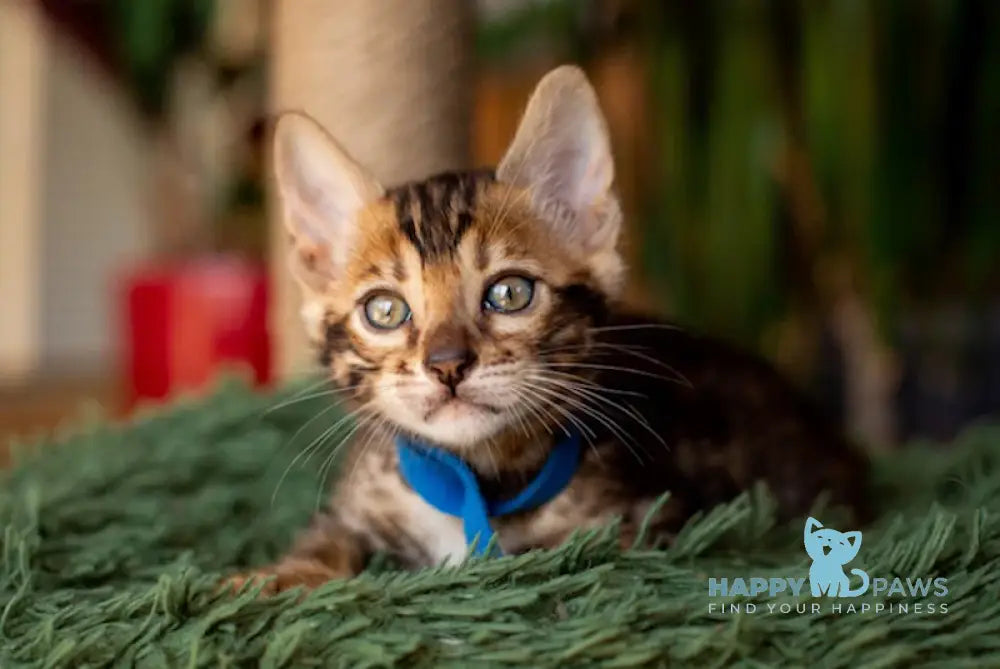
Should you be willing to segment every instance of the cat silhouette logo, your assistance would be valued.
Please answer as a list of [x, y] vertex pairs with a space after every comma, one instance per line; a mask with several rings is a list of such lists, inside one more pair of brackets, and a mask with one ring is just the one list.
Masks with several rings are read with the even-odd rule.
[[867, 573], [859, 568], [851, 569], [851, 573], [863, 579], [858, 589], [850, 589], [850, 579], [843, 567], [856, 557], [862, 542], [862, 535], [861, 531], [841, 532], [831, 528], [825, 528], [816, 518], [808, 517], [804, 530], [804, 543], [806, 551], [813, 562], [809, 570], [809, 578], [812, 595], [816, 597], [823, 595], [843, 598], [860, 596], [868, 590], [870, 581]]

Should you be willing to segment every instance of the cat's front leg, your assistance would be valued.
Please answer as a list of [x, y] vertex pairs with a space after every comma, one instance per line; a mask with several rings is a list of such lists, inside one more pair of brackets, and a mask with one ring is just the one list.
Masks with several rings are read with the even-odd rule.
[[351, 530], [337, 518], [328, 514], [321, 514], [315, 518], [309, 529], [298, 539], [290, 552], [275, 564], [231, 577], [224, 582], [224, 586], [237, 590], [249, 582], [266, 582], [261, 594], [274, 594], [298, 587], [312, 589], [334, 579], [352, 577], [361, 572], [370, 553], [368, 543], [362, 536]]

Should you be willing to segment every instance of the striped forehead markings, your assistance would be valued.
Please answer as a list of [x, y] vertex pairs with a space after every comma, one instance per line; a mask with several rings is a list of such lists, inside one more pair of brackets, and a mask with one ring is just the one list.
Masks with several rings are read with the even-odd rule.
[[393, 204], [401, 233], [417, 250], [423, 263], [449, 257], [455, 252], [467, 231], [472, 227], [477, 195], [484, 186], [494, 180], [492, 171], [475, 171], [449, 172], [437, 175], [424, 181], [409, 183], [390, 190], [387, 195]]

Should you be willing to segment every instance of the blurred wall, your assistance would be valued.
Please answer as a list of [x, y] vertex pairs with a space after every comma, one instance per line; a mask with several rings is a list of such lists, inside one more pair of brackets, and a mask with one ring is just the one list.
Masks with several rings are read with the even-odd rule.
[[41, 18], [34, 3], [12, 3], [0, 2], [0, 266], [0, 296], [5, 314], [0, 320], [0, 381], [15, 383], [39, 374], [66, 376], [106, 374], [113, 359], [116, 319], [115, 275], [149, 251], [151, 209], [148, 183], [150, 143], [130, 103], [95, 64]]
[[112, 357], [116, 325], [115, 275], [149, 251], [152, 230], [149, 180], [151, 148], [129, 99], [64, 37], [51, 38], [47, 73], [42, 196], [42, 258], [41, 326], [43, 370], [66, 373], [88, 373], [106, 367]]
[[37, 319], [39, 260], [38, 226], [29, 226], [24, 222], [37, 220], [39, 208], [38, 147], [42, 133], [43, 81], [46, 54], [44, 29], [41, 16], [28, 5], [0, 2], [0, 296], [3, 306], [3, 316], [0, 320], [0, 383], [17, 379], [31, 372], [38, 362], [38, 326]]

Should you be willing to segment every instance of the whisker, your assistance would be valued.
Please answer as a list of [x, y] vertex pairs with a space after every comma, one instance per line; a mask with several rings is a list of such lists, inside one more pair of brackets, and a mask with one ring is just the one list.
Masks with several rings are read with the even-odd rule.
[[293, 444], [296, 438], [311, 424], [319, 418], [327, 414], [333, 409], [337, 407], [337, 404], [331, 404], [321, 411], [317, 412], [312, 418], [302, 424], [285, 443], [285, 445]]
[[588, 350], [592, 348], [612, 348], [618, 350], [652, 350], [651, 347], [641, 345], [623, 344], [609, 342], [595, 341], [579, 341], [581, 342], [569, 343], [551, 347], [541, 347], [538, 352], [542, 354]]
[[[594, 349], [598, 349], [622, 353], [640, 358], [654, 364], [665, 368], [669, 371], [676, 373], [675, 369], [663, 361], [643, 352], [651, 350], [650, 347], [635, 345], [628, 345], [605, 342], [597, 342], [581, 343], [577, 345], [569, 345], [563, 348], [551, 349], [544, 349], [539, 352], [547, 354], [565, 352], [586, 351], [588, 352]], [[610, 353], [602, 353], [605, 355], [610, 355]]]
[[379, 413], [369, 412], [357, 420], [324, 458], [321, 464], [320, 469], [321, 476], [324, 476], [327, 469], [332, 463], [340, 449], [362, 428], [373, 421], [380, 419]]
[[[542, 407], [533, 406], [530, 402], [526, 402], [523, 406], [526, 411], [531, 414], [532, 418], [536, 419], [546, 432], [550, 435], [554, 434], [546, 419], [546, 415], [543, 416]], [[551, 414], [545, 411], [549, 419], [553, 421], [553, 425], [558, 427], [558, 423]], [[563, 428], [568, 437], [570, 433], [564, 428]]]
[[311, 383], [305, 387], [295, 392], [291, 397], [297, 397], [315, 390], [324, 384], [336, 382], [333, 377], [325, 376], [316, 381], [315, 383]]
[[690, 382], [685, 378], [673, 378], [629, 367], [614, 365], [610, 365], [582, 362], [559, 362], [541, 361], [536, 363], [536, 366], [547, 368], [573, 368], [618, 371], [662, 380], [692, 387]]
[[525, 420], [523, 411], [520, 404], [514, 404], [510, 406], [514, 411], [514, 415], [516, 416], [518, 424], [522, 427], [521, 431], [524, 432], [524, 437], [526, 441], [531, 441], [531, 432], [526, 421]]
[[[574, 390], [593, 396], [602, 401], [627, 414], [628, 412], [624, 405], [610, 398], [605, 397], [599, 392], [604, 389], [598, 384], [575, 381], [568, 381], [561, 378], [551, 378], [550, 375], [556, 373], [551, 371], [543, 371], [532, 377], [538, 380], [549, 383], [563, 389]], [[636, 414], [642, 424], [649, 424], [638, 414]], [[626, 405], [631, 408], [631, 411], [637, 411], [630, 405]]]
[[[346, 483], [352, 480], [360, 463], [364, 458], [367, 451], [370, 446], [370, 442], [365, 442], [363, 446], [359, 449], [360, 451], [356, 457], [353, 464], [352, 463], [351, 471], [345, 480]], [[375, 415], [385, 421], [385, 419], [377, 414]]]
[[[560, 413], [569, 423], [579, 430], [584, 439], [587, 441], [589, 447], [599, 461], [602, 459], [594, 441], [596, 434], [592, 429], [556, 402], [536, 391], [533, 387], [529, 387], [522, 384], [520, 390], [538, 402], [540, 406], [545, 405]], [[563, 424], [562, 430], [569, 436], [569, 432]]]
[[676, 331], [683, 330], [680, 326], [662, 323], [647, 323], [643, 324], [632, 324], [592, 327], [588, 327], [587, 330], [593, 332], [600, 332], [623, 331], [643, 329], [660, 329]]
[[371, 411], [371, 407], [367, 403], [357, 409], [342, 416], [328, 431], [320, 436], [311, 446], [315, 446], [304, 461], [303, 466], [308, 465], [315, 453], [322, 449], [322, 444], [327, 439], [335, 436], [340, 427], [349, 423], [353, 420], [366, 416]]
[[[262, 412], [262, 416], [269, 414], [275, 411], [293, 404], [327, 396], [343, 394], [363, 387], [367, 384], [361, 383], [357, 384], [322, 391], [303, 396], [295, 396], [285, 401], [279, 403]], [[416, 384], [416, 381], [400, 380], [393, 380], [388, 382], [371, 384], [372, 390], [385, 390], [395, 388], [406, 388]]]
[[571, 397], [561, 394], [556, 389], [536, 386], [536, 390], [557, 396], [562, 401], [576, 408], [580, 411], [596, 420], [605, 427], [628, 448], [630, 452], [640, 462], [644, 461], [632, 447], [632, 445], [639, 447], [639, 442], [620, 424], [586, 399], [579, 396]]
[[492, 439], [488, 439], [485, 444], [487, 453], [491, 462], [493, 469], [494, 476], [498, 476], [500, 471], [499, 464], [493, 449], [494, 443]]
[[361, 384], [357, 385], [323, 391], [299, 397], [294, 397], [288, 400], [279, 403], [262, 412], [260, 416], [265, 416], [280, 409], [297, 403], [328, 396], [341, 394], [359, 388]]
[[[532, 419], [536, 419], [543, 429], [551, 435], [552, 431], [544, 419], [535, 411], [533, 411], [530, 404], [524, 404], [523, 408], [532, 415], [524, 417], [529, 425], [532, 421]], [[513, 416], [519, 420], [521, 415], [516, 404], [500, 407], [503, 412]], [[501, 397], [496, 391], [490, 388], [481, 388], [491, 394], [494, 399]], [[530, 438], [526, 430], [526, 438]]]
[[[327, 480], [330, 468], [335, 460], [338, 451], [353, 435], [359, 429], [372, 420], [378, 421], [375, 427], [377, 428], [385, 419], [375, 412], [362, 417], [356, 424], [353, 430], [349, 432], [331, 451], [329, 455], [325, 458], [320, 468], [318, 483], [318, 488], [314, 511], [318, 511], [323, 494], [327, 489]], [[374, 433], [374, 428], [369, 431], [368, 441], [366, 443], [371, 440]]]
[[588, 415], [599, 422], [613, 433], [617, 437], [621, 439], [635, 441], [633, 437], [613, 420], [597, 407], [587, 402], [585, 398], [567, 396], [562, 394], [555, 388], [536, 385], [535, 390], [539, 392], [553, 396]]
[[522, 383], [519, 387], [520, 390], [533, 398], [545, 404], [549, 407], [558, 412], [573, 425], [591, 437], [596, 437], [596, 433], [585, 423], [581, 421], [565, 408], [555, 401], [540, 392], [543, 388], [535, 384], [528, 384]]
[[[665, 447], [669, 450], [669, 447], [665, 440], [655, 431], [647, 420], [632, 406], [627, 404], [623, 404], [612, 399], [603, 396], [595, 390], [578, 386], [559, 381], [557, 387], [563, 390], [592, 398], [620, 411], [640, 425]], [[542, 381], [552, 381], [543, 377]]]
[[348, 420], [364, 411], [368, 409], [368, 405], [363, 405], [354, 411], [348, 413], [339, 419], [331, 426], [325, 430], [293, 458], [293, 459], [286, 467], [278, 481], [272, 494], [270, 505], [273, 507], [278, 493], [282, 484], [292, 469], [304, 457], [306, 457], [305, 464], [310, 460], [315, 449], [319, 448], [323, 441], [336, 433], [336, 430]]
[[[643, 399], [648, 399], [648, 395], [637, 391], [622, 390], [608, 387], [585, 377], [567, 372], [555, 370], [539, 370], [536, 374], [545, 374], [548, 379], [550, 374], [560, 378], [567, 379], [569, 382], [580, 383], [594, 389], [599, 389], [612, 394], [635, 397]], [[528, 378], [534, 378], [533, 373], [529, 373]]]
[[[679, 383], [693, 389], [691, 381], [675, 368], [667, 363], [643, 352], [651, 348], [643, 346], [627, 345], [605, 342], [593, 342], [589, 344], [583, 343], [559, 349], [540, 350], [542, 354], [551, 354], [563, 352], [568, 353], [578, 351], [586, 351], [593, 355], [601, 355], [601, 352], [595, 352], [590, 349], [605, 349], [609, 351], [617, 351], [649, 362], [673, 374], [677, 378], [669, 379]], [[602, 353], [607, 356], [611, 353]]]

